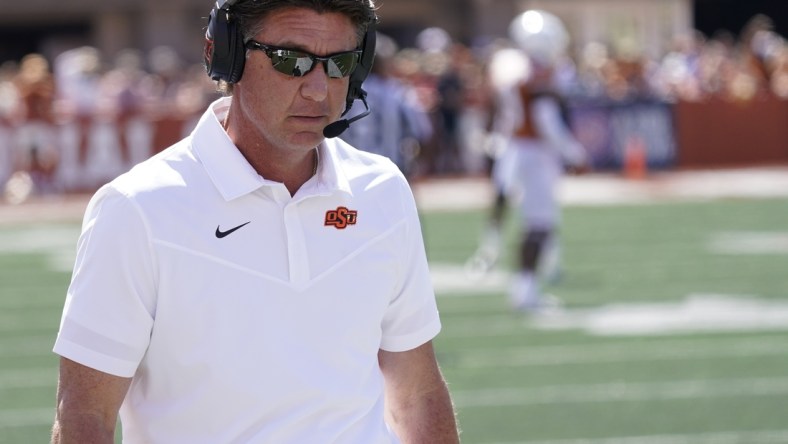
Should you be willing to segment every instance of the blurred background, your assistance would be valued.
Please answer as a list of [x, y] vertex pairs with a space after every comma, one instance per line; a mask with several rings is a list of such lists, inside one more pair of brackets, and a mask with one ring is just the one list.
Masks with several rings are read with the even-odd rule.
[[[650, 169], [700, 168], [783, 162], [788, 160], [788, 60], [785, 37], [788, 18], [788, 3], [781, 0], [441, 0], [429, 1], [379, 1], [380, 30], [387, 38], [388, 73], [407, 87], [405, 98], [421, 115], [421, 127], [399, 163], [413, 178], [485, 173], [490, 161], [481, 138], [489, 112], [489, 82], [486, 67], [494, 51], [504, 45], [510, 20], [525, 9], [541, 8], [561, 18], [569, 34], [569, 48], [558, 72], [563, 93], [569, 98], [573, 130], [590, 154], [595, 170], [619, 171], [625, 164], [628, 149], [639, 146]], [[216, 94], [202, 67], [203, 34], [210, 5], [195, 1], [77, 0], [66, 2], [32, 0], [5, 4], [0, 24], [0, 181], [5, 184], [16, 171], [30, 171], [37, 192], [88, 191], [188, 133], [196, 118]], [[22, 199], [10, 189], [6, 199]]]
[[[788, 0], [378, 0], [381, 37], [375, 66], [397, 82], [397, 102], [410, 116], [395, 128], [388, 153], [413, 183], [444, 327], [435, 347], [457, 405], [464, 443], [513, 444], [733, 444], [788, 443], [788, 105]], [[51, 351], [73, 264], [81, 217], [91, 193], [100, 185], [183, 137], [217, 94], [202, 65], [204, 29], [212, 2], [189, 0], [24, 0], [4, 0], [0, 23], [0, 439], [0, 443], [46, 442], [54, 413], [57, 358]], [[544, 288], [564, 301], [566, 309], [552, 317], [534, 318], [511, 312], [505, 297], [521, 227], [510, 212], [502, 232], [502, 258], [483, 274], [466, 268], [486, 227], [494, 196], [489, 176], [495, 153], [491, 147], [491, 59], [508, 44], [509, 23], [519, 13], [536, 7], [560, 17], [569, 35], [568, 51], [557, 63], [557, 84], [567, 101], [570, 127], [589, 156], [591, 172], [562, 180], [561, 271]], [[345, 136], [362, 138], [375, 113], [353, 125]], [[375, 104], [379, 116], [400, 115], [384, 104]]]

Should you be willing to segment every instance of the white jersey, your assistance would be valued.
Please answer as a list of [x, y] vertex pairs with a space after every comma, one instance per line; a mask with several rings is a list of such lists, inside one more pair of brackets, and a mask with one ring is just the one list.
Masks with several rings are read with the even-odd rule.
[[55, 353], [109, 374], [134, 378], [120, 411], [125, 443], [396, 443], [397, 439], [384, 422], [383, 380], [377, 358], [380, 349], [397, 352], [412, 349], [435, 337], [440, 327], [415, 205], [405, 178], [388, 159], [356, 150], [340, 140], [327, 140], [320, 146], [319, 172], [292, 197], [283, 184], [262, 179], [230, 141], [220, 124], [230, 99], [215, 101], [188, 138], [139, 165], [98, 191], [87, 209]]
[[[504, 147], [500, 152], [494, 165], [493, 178], [497, 187], [520, 202], [520, 216], [533, 227], [552, 228], [560, 223], [560, 209], [556, 194], [564, 162], [577, 166], [586, 162], [586, 153], [581, 144], [576, 140], [563, 120], [558, 99], [550, 94], [539, 95], [530, 99], [528, 103], [523, 103], [523, 95], [516, 89], [500, 95], [498, 101], [500, 108], [495, 130], [504, 136]], [[518, 135], [519, 129], [527, 127], [528, 136]]]

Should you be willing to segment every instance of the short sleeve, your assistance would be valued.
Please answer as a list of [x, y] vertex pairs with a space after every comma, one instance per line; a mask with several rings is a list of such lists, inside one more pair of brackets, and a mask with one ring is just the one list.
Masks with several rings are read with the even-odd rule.
[[136, 204], [129, 198], [108, 185], [99, 190], [88, 205], [77, 247], [77, 254], [71, 282], [67, 294], [59, 331], [53, 351], [62, 356], [103, 372], [124, 377], [132, 377], [148, 346], [155, 313], [156, 299], [155, 267], [149, 234], [143, 217]]
[[399, 264], [400, 272], [400, 280], [383, 321], [383, 335], [381, 348], [387, 351], [399, 352], [415, 348], [434, 338], [439, 333], [441, 326], [435, 296], [428, 265], [420, 223], [414, 199], [409, 187], [404, 183], [400, 197], [405, 219], [405, 232]]

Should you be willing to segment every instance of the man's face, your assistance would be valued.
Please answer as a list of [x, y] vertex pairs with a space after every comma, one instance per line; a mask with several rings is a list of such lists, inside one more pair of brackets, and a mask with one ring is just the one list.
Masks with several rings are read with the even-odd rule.
[[[320, 62], [306, 76], [294, 77], [277, 71], [273, 68], [271, 59], [261, 50], [249, 50], [242, 79], [234, 88], [233, 99], [246, 121], [246, 133], [262, 139], [254, 142], [267, 145], [270, 150], [306, 150], [317, 146], [323, 139], [322, 131], [325, 126], [338, 119], [344, 109], [349, 77], [329, 78]], [[331, 13], [320, 14], [308, 9], [288, 8], [274, 11], [265, 18], [262, 31], [255, 36], [254, 40], [265, 45], [301, 50], [320, 56], [357, 49], [357, 41], [355, 29], [350, 19], [343, 14]]]

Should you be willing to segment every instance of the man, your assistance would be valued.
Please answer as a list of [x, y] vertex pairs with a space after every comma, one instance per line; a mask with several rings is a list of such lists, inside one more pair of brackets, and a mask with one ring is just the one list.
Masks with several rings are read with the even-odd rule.
[[448, 391], [435, 360], [431, 341], [440, 328], [414, 202], [404, 177], [388, 159], [355, 150], [338, 139], [324, 139], [323, 132], [359, 94], [353, 69], [369, 68], [364, 43], [376, 19], [371, 0], [232, 0], [216, 5], [208, 27], [207, 69], [231, 95], [212, 104], [190, 136], [99, 189], [88, 207], [55, 352], [62, 356], [53, 443], [112, 442], [118, 410], [125, 443], [458, 443], [457, 430]]
[[[15, 106], [16, 149], [11, 151], [15, 158], [11, 159], [14, 171], [6, 186], [5, 192], [12, 202], [22, 202], [33, 192], [48, 193], [58, 190], [55, 178], [59, 161], [59, 156], [55, 133], [54, 101], [55, 97], [55, 82], [48, 62], [41, 54], [29, 54], [21, 60], [19, 72], [12, 80], [12, 84], [15, 88], [19, 99]], [[30, 186], [22, 186], [25, 182]]]
[[[565, 164], [572, 173], [584, 172], [587, 167], [587, 157], [583, 147], [573, 136], [567, 122], [563, 108], [563, 100], [553, 88], [554, 70], [551, 66], [541, 65], [535, 61], [530, 79], [519, 87], [516, 93], [512, 94], [514, 108], [508, 111], [517, 116], [514, 120], [516, 125], [506, 153], [496, 164], [498, 182], [507, 194], [520, 195], [519, 208], [522, 230], [517, 252], [518, 268], [510, 288], [510, 303], [516, 309], [529, 312], [539, 312], [553, 308], [559, 301], [541, 293], [538, 276], [541, 271], [546, 277], [557, 270], [559, 258], [548, 256], [558, 254], [558, 231], [561, 219], [557, 190]], [[547, 260], [553, 261], [552, 270], [544, 270]], [[506, 168], [515, 168], [515, 172], [506, 172]], [[496, 204], [501, 206], [502, 200], [497, 199]]]
[[[509, 290], [509, 303], [516, 310], [532, 313], [542, 313], [553, 309], [559, 301], [541, 293], [540, 278], [551, 280], [560, 275], [558, 236], [560, 221], [560, 204], [557, 197], [557, 188], [565, 165], [573, 173], [584, 172], [588, 167], [588, 160], [584, 148], [571, 133], [564, 102], [555, 84], [559, 58], [565, 50], [563, 43], [556, 43], [552, 53], [545, 53], [546, 42], [555, 40], [554, 36], [540, 34], [547, 32], [540, 28], [517, 40], [523, 23], [549, 23], [563, 28], [557, 18], [543, 11], [529, 10], [513, 19], [511, 32], [514, 41], [521, 47], [502, 50], [491, 62], [491, 76], [496, 90], [495, 129], [496, 141], [503, 147], [497, 157], [492, 171], [496, 194], [489, 221], [479, 248], [466, 264], [471, 272], [484, 272], [494, 265], [500, 253], [501, 233], [505, 210], [510, 200], [518, 200], [521, 233], [516, 253], [517, 268]], [[506, 69], [508, 77], [496, 79], [501, 69]], [[518, 76], [512, 76], [511, 71], [519, 71]]]

